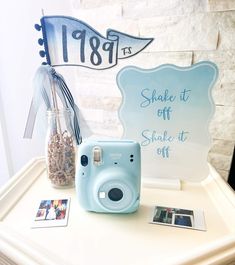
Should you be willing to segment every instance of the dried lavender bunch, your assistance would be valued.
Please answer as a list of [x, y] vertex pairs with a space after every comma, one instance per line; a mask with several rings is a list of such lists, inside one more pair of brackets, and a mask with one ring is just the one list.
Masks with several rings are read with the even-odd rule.
[[47, 150], [48, 176], [54, 186], [68, 186], [74, 184], [75, 176], [75, 148], [74, 144], [73, 137], [69, 135], [69, 134], [66, 130], [62, 133], [55, 133], [49, 136]]

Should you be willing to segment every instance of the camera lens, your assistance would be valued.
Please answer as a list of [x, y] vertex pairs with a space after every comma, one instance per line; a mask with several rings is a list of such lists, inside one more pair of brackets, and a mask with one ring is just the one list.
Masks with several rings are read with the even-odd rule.
[[86, 155], [82, 155], [81, 158], [81, 165], [83, 166], [87, 166], [88, 164], [88, 157]]
[[108, 196], [110, 200], [114, 201], [118, 201], [122, 199], [123, 197], [123, 193], [121, 189], [117, 188], [115, 188], [111, 189], [108, 193]]

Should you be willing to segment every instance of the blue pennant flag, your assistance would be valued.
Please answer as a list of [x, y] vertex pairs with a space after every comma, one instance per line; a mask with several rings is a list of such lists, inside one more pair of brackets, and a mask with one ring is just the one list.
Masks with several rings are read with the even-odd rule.
[[128, 35], [111, 29], [107, 30], [107, 37], [102, 36], [101, 34], [87, 24], [81, 21], [71, 17], [61, 16], [45, 16], [41, 18], [41, 25], [36, 24], [35, 27], [38, 31], [42, 30], [42, 36], [44, 37], [38, 40], [39, 45], [44, 46], [44, 50], [39, 51], [41, 57], [46, 57], [46, 61], [42, 64], [48, 64], [52, 66], [63, 66], [68, 65], [77, 66], [81, 66], [98, 70], [110, 68], [116, 65], [119, 59], [127, 58], [135, 55], [147, 47], [153, 40], [153, 38], [141, 38]]

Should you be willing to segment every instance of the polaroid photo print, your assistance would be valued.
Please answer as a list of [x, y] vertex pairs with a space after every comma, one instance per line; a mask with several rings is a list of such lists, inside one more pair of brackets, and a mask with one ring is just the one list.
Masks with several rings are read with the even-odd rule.
[[68, 220], [70, 201], [70, 199], [66, 198], [68, 199], [57, 199], [41, 200], [37, 206], [37, 208], [34, 217], [32, 228], [53, 227], [63, 226], [67, 226]]
[[172, 226], [184, 228], [194, 229], [199, 230], [206, 231], [206, 226], [205, 222], [204, 213], [202, 210], [197, 210], [195, 209], [191, 210], [178, 208], [168, 207], [159, 206], [155, 206], [152, 212], [150, 223], [152, 224], [156, 224]]

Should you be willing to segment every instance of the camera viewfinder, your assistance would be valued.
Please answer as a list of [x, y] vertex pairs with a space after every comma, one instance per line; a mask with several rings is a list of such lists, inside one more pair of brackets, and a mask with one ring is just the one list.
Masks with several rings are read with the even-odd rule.
[[85, 167], [86, 166], [88, 165], [88, 157], [86, 155], [82, 155], [81, 158], [81, 165]]

